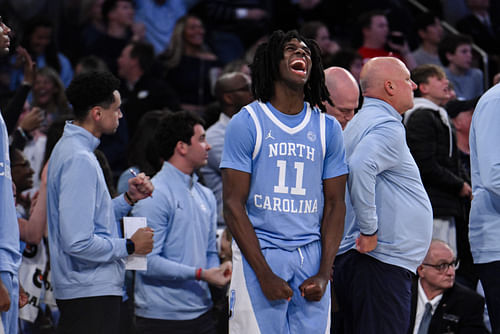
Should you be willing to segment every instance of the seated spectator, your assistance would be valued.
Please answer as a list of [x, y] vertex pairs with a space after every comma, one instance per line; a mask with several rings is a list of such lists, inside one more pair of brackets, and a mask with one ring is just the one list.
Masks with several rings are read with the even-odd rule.
[[[194, 9], [194, 14], [199, 16], [205, 22], [207, 29], [207, 42], [215, 53], [220, 63], [224, 65], [236, 59], [242, 58], [246, 50], [260, 38], [269, 34], [272, 20], [270, 10], [272, 6], [269, 1], [263, 0], [238, 0], [224, 1], [202, 0], [198, 4]], [[278, 8], [281, 6], [273, 3]]]
[[[43, 330], [49, 331], [57, 325], [58, 311], [56, 303], [51, 291], [52, 287], [49, 273], [50, 269], [48, 258], [48, 241], [46, 233], [47, 217], [47, 181], [48, 159], [54, 147], [59, 139], [62, 135], [66, 119], [62, 118], [51, 124], [47, 131], [47, 140], [45, 148], [44, 167], [40, 177], [40, 186], [38, 191], [31, 201], [31, 207], [29, 217], [24, 224], [30, 228], [25, 230], [30, 233], [29, 239], [23, 254], [23, 258], [20, 269], [20, 280], [24, 288], [30, 299], [30, 303], [20, 310], [20, 329], [23, 334], [39, 333]], [[22, 229], [22, 218], [18, 220]], [[32, 279], [37, 276], [37, 280]]]
[[[50, 284], [48, 280], [48, 254], [47, 243], [43, 238], [46, 232], [46, 210], [45, 206], [46, 190], [46, 168], [42, 176], [42, 184], [40, 192], [32, 200], [21, 193], [32, 187], [34, 172], [20, 150], [11, 148], [12, 174], [13, 181], [16, 185], [17, 211], [23, 257], [19, 272], [19, 279], [30, 302], [19, 311], [21, 333], [38, 333], [42, 327], [41, 318], [51, 322], [44, 315], [52, 313], [47, 306], [48, 302], [51, 308], [55, 308], [55, 300], [50, 301]], [[44, 328], [49, 328], [49, 323], [44, 323]]]
[[241, 58], [232, 61], [224, 66], [220, 74], [222, 75], [228, 73], [237, 72], [241, 72], [246, 74], [250, 76], [251, 75], [251, 71], [249, 65], [249, 64], [245, 59]]
[[300, 30], [301, 35], [307, 38], [315, 40], [320, 48], [323, 65], [331, 61], [331, 59], [340, 49], [340, 45], [335, 41], [330, 39], [330, 34], [327, 26], [323, 23], [319, 21], [310, 21], [303, 24]]
[[11, 146], [9, 149], [9, 153], [11, 161], [11, 170], [12, 180], [16, 186], [16, 210], [18, 214], [18, 218], [23, 218], [19, 223], [20, 227], [20, 237], [22, 241], [30, 243], [39, 243], [45, 229], [42, 229], [42, 233], [33, 233], [33, 231], [29, 231], [30, 227], [25, 219], [29, 217], [31, 203], [30, 198], [22, 194], [24, 191], [30, 189], [33, 185], [33, 178], [34, 172], [30, 165], [29, 161], [24, 156], [20, 150], [16, 149]]
[[431, 244], [423, 263], [417, 268], [418, 276], [412, 287], [412, 303], [410, 333], [418, 334], [425, 333], [470, 333], [481, 334], [488, 333], [483, 323], [484, 298], [473, 291], [455, 282], [455, 270], [459, 266], [454, 253], [448, 245], [442, 241], [434, 239]]
[[207, 47], [204, 40], [205, 30], [200, 19], [194, 16], [188, 15], [178, 20], [175, 27], [169, 47], [160, 57], [166, 69], [166, 78], [169, 83], [176, 91], [180, 101], [182, 109], [196, 112], [201, 116], [205, 110], [206, 105], [214, 100], [211, 90], [212, 84], [219, 71], [217, 57]]
[[416, 28], [421, 41], [419, 48], [412, 52], [412, 54], [416, 62], [417, 66], [427, 64], [433, 64], [444, 67], [439, 58], [438, 51], [438, 46], [443, 37], [443, 29], [440, 21], [438, 17], [430, 13], [423, 13], [417, 17], [416, 24]]
[[87, 54], [98, 56], [105, 62], [109, 69], [113, 74], [117, 74], [117, 60], [125, 46], [132, 40], [140, 40], [141, 36], [136, 34], [133, 30], [134, 24], [134, 8], [131, 0], [105, 0], [102, 6], [102, 17], [106, 27], [105, 32], [95, 39], [93, 43], [88, 46]]
[[180, 109], [179, 102], [175, 92], [167, 82], [160, 78], [153, 76], [150, 70], [152, 64], [155, 56], [153, 46], [145, 42], [131, 42], [123, 49], [118, 61], [118, 74], [121, 80], [120, 92], [122, 100], [121, 109], [127, 121], [129, 138], [133, 137], [140, 119], [145, 113], [151, 110], [167, 108], [176, 111]]
[[[39, 69], [47, 66], [53, 68], [59, 75], [65, 87], [67, 86], [73, 77], [73, 70], [70, 62], [67, 57], [58, 51], [54, 35], [54, 27], [51, 21], [43, 17], [37, 17], [28, 23], [24, 32], [21, 44], [28, 52]], [[11, 90], [15, 90], [23, 81], [23, 71], [19, 57], [15, 56], [11, 59], [14, 68], [11, 74]]]
[[36, 66], [28, 52], [23, 47], [19, 46], [16, 51], [21, 60], [24, 64], [24, 78], [23, 82], [16, 90], [14, 94], [10, 99], [6, 107], [2, 110], [5, 118], [5, 122], [10, 138], [11, 145], [15, 148], [23, 150], [27, 141], [31, 140], [29, 133], [41, 126], [44, 116], [40, 108], [36, 107], [32, 108], [20, 121], [19, 118], [20, 114], [25, 110], [25, 106], [27, 106], [26, 100], [30, 92], [35, 81], [36, 72]]
[[105, 0], [87, 0], [81, 1], [80, 10], [80, 17], [79, 21], [80, 27], [80, 31], [82, 42], [81, 49], [77, 56], [84, 54], [86, 49], [87, 49], [101, 36], [106, 33], [106, 26], [103, 19], [102, 12], [102, 6]]
[[473, 56], [472, 53], [472, 40], [467, 35], [456, 35], [450, 34], [443, 39], [439, 45], [438, 51], [441, 62], [446, 66], [445, 71], [447, 77], [453, 85], [458, 99], [461, 100], [473, 99], [483, 94], [484, 88], [483, 74], [481, 70], [472, 67]]
[[75, 67], [75, 75], [95, 71], [100, 72], [105, 71], [109, 71], [109, 70], [105, 62], [100, 58], [96, 56], [87, 56], [80, 59], [77, 63]]
[[145, 35], [145, 39], [154, 46], [155, 54], [158, 54], [165, 50], [168, 46], [177, 20], [186, 14], [189, 9], [197, 0], [192, 0], [188, 1], [182, 0], [158, 0], [154, 1], [148, 0], [134, 0], [136, 9], [135, 20], [145, 25], [146, 32]]
[[65, 89], [60, 77], [55, 70], [49, 67], [45, 67], [37, 70], [36, 77], [33, 88], [33, 95], [32, 106], [37, 106], [46, 112], [46, 121], [45, 128], [41, 129], [45, 133], [48, 127], [53, 121], [71, 113], [71, 109], [67, 100], [65, 93]]
[[[54, 121], [68, 116], [71, 112], [65, 93], [64, 86], [59, 77], [56, 71], [48, 67], [45, 67], [38, 70], [33, 88], [33, 96], [32, 107], [37, 107], [42, 111], [43, 117], [42, 125], [38, 128], [30, 133], [31, 139], [25, 145], [23, 152], [31, 164], [35, 172], [35, 175], [39, 175], [42, 168], [43, 159], [45, 150], [46, 136], [47, 129]], [[37, 189], [39, 185], [39, 178], [34, 179], [34, 189]]]
[[362, 45], [358, 50], [362, 57], [365, 63], [369, 58], [388, 56], [393, 56], [403, 61], [410, 70], [416, 66], [415, 61], [410, 52], [408, 44], [401, 32], [394, 32], [390, 33], [388, 21], [383, 11], [371, 11], [361, 15], [359, 19], [359, 28], [361, 29], [362, 39]]

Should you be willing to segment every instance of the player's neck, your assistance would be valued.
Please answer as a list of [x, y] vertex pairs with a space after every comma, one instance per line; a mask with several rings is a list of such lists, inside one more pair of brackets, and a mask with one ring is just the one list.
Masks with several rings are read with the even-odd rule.
[[281, 89], [275, 86], [275, 94], [270, 100], [271, 104], [278, 110], [283, 113], [293, 115], [300, 113], [303, 109], [304, 97], [303, 91], [299, 90], [294, 90], [289, 88]]

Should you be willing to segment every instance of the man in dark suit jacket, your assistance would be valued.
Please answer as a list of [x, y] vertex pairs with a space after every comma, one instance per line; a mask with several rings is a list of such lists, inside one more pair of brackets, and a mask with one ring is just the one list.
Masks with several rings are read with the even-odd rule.
[[[475, 292], [459, 284], [454, 282], [457, 262], [452, 250], [447, 244], [439, 240], [433, 240], [424, 261], [417, 269], [419, 279], [414, 281], [412, 292], [412, 304], [409, 334], [426, 333], [432, 334], [445, 333], [468, 333], [475, 334], [488, 333], [483, 323], [484, 305], [484, 298]], [[431, 315], [429, 320], [426, 320], [426, 304], [430, 304]]]

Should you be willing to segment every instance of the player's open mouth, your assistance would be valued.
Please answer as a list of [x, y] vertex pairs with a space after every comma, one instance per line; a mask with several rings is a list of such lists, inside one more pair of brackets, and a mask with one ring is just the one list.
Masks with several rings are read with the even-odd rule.
[[304, 60], [302, 59], [296, 59], [291, 62], [290, 65], [292, 72], [293, 72], [301, 76], [305, 77], [307, 72], [306, 69], [306, 64]]

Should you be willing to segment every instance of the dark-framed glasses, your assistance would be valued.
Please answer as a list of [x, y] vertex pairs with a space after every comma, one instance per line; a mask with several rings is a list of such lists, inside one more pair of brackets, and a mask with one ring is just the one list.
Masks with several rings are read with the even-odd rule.
[[447, 271], [449, 267], [453, 267], [455, 270], [458, 269], [460, 263], [458, 259], [455, 259], [455, 260], [449, 263], [434, 264], [422, 263], [422, 265], [432, 267], [437, 270], [441, 273], [443, 273]]

